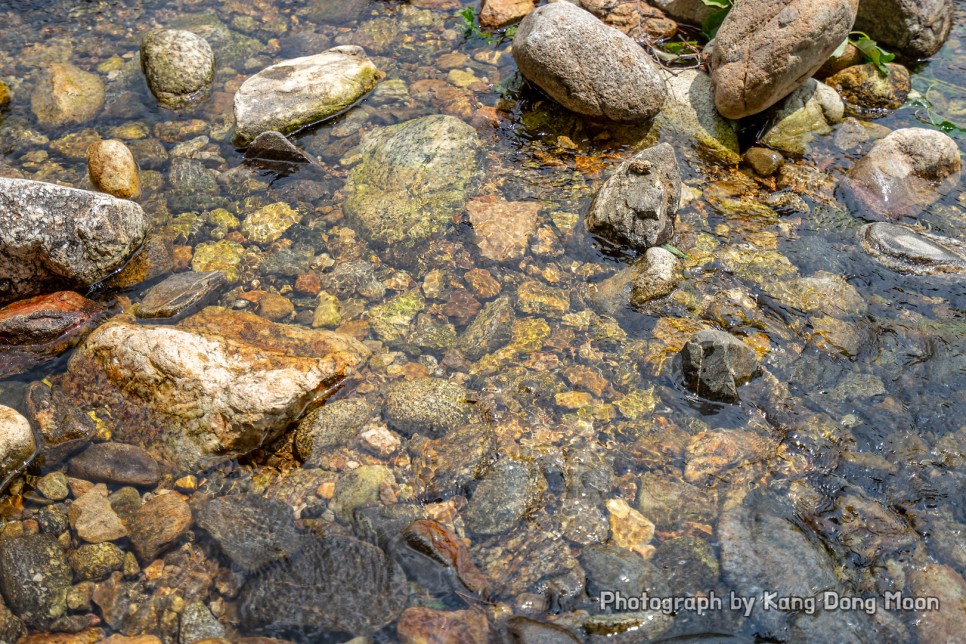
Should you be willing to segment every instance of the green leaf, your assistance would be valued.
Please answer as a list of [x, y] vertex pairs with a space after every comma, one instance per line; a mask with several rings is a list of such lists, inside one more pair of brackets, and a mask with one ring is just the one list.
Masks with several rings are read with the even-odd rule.
[[849, 43], [849, 38], [846, 38], [836, 49], [830, 56], [832, 58], [836, 58], [841, 56], [844, 54]]
[[875, 41], [862, 32], [852, 32], [851, 36], [858, 36], [858, 38], [850, 37], [849, 42], [856, 47], [862, 52], [864, 58], [874, 65], [883, 76], [887, 76], [889, 73], [886, 63], [892, 62], [895, 58], [895, 54], [886, 51], [880, 48]]
[[717, 11], [709, 16], [702, 24], [702, 30], [704, 34], [709, 40], [714, 38], [716, 36], [717, 32], [731, 8], [730, 6]]
[[667, 243], [660, 246], [677, 257], [681, 259], [688, 259], [688, 255], [671, 244]]
[[726, 9], [731, 8], [732, 4], [731, 0], [702, 0], [702, 3], [706, 6], [713, 7], [721, 9]]

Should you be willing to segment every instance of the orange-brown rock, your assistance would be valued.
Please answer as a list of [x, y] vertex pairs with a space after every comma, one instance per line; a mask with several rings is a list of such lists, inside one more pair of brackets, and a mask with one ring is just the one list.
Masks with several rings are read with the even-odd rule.
[[470, 609], [458, 611], [447, 611], [416, 607], [404, 611], [397, 624], [397, 635], [403, 644], [484, 644], [489, 641], [489, 628], [486, 616], [481, 609]]
[[139, 196], [140, 192], [138, 166], [130, 149], [122, 141], [111, 139], [98, 141], [90, 145], [87, 150], [88, 174], [93, 185], [100, 191], [122, 199], [129, 199]]

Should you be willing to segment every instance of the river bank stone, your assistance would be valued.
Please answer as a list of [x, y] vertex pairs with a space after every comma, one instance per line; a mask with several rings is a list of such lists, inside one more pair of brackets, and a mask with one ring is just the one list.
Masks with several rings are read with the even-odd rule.
[[893, 63], [886, 63], [888, 74], [883, 75], [875, 65], [869, 64], [857, 65], [846, 68], [827, 79], [827, 83], [839, 93], [845, 103], [847, 115], [862, 118], [873, 118], [884, 116], [890, 111], [898, 109], [904, 105], [911, 89], [910, 73], [906, 67]]
[[36, 450], [36, 442], [29, 421], [12, 408], [0, 405], [0, 492], [4, 488], [11, 477], [22, 469], [32, 458]]
[[350, 633], [354, 635], [369, 635], [395, 620], [405, 607], [407, 594], [405, 573], [377, 547], [350, 537], [332, 535], [322, 537], [306, 535], [297, 554], [273, 564], [258, 575], [249, 579], [242, 590], [238, 609], [244, 629], [271, 635], [277, 633], [296, 631], [311, 639], [326, 633]]
[[712, 56], [712, 83], [717, 110], [727, 118], [738, 119], [763, 111], [791, 93], [820, 68], [833, 52], [846, 38], [855, 20], [858, 0], [748, 0], [737, 4], [726, 16], [716, 36]]
[[800, 157], [809, 151], [810, 144], [818, 137], [832, 133], [832, 126], [841, 122], [845, 114], [845, 105], [834, 88], [813, 79], [808, 79], [805, 83], [786, 97], [780, 104], [772, 118], [773, 124], [761, 139], [761, 143], [794, 157]]
[[546, 488], [546, 483], [535, 464], [508, 458], [504, 458], [495, 463], [476, 488], [463, 515], [467, 527], [476, 534], [485, 535], [499, 534], [511, 529], [523, 518], [532, 512]]
[[233, 141], [236, 146], [245, 147], [262, 132], [273, 131], [289, 134], [303, 127], [329, 118], [344, 111], [372, 90], [383, 76], [360, 47], [347, 45], [333, 48], [319, 54], [279, 62], [259, 72], [245, 81], [235, 94], [234, 103], [236, 130]]
[[942, 132], [920, 128], [906, 128], [897, 130], [875, 143], [871, 150], [850, 169], [838, 188], [841, 195], [864, 215], [874, 219], [896, 220], [905, 217], [914, 217], [955, 187], [959, 182], [962, 166], [959, 150], [954, 140]]
[[143, 211], [137, 204], [102, 194], [40, 182], [20, 179], [0, 178], [0, 277], [0, 303], [44, 291], [54, 291], [58, 282], [73, 286], [87, 286], [105, 278], [124, 264], [145, 238], [148, 223]]
[[104, 85], [99, 76], [70, 64], [54, 63], [40, 73], [31, 97], [31, 109], [41, 125], [55, 127], [86, 122], [97, 115], [104, 103], [105, 93]]
[[149, 88], [162, 106], [171, 109], [181, 109], [200, 103], [210, 94], [215, 72], [215, 57], [211, 47], [205, 39], [189, 31], [170, 29], [150, 31], [142, 38], [140, 50], [140, 61]]
[[563, 106], [579, 114], [617, 121], [638, 121], [654, 117], [665, 103], [666, 89], [656, 66], [636, 42], [616, 29], [606, 25], [585, 10], [565, 1], [543, 6], [528, 14], [521, 23], [514, 38], [512, 52], [522, 74]]
[[71, 583], [73, 574], [63, 549], [53, 534], [39, 534], [0, 541], [0, 591], [10, 608], [29, 628], [43, 630], [54, 620], [64, 615], [67, 611], [66, 596]]
[[621, 164], [604, 184], [592, 201], [586, 220], [587, 230], [617, 244], [627, 244], [641, 251], [668, 242], [672, 234], [681, 194], [681, 183], [680, 172], [674, 150], [669, 144], [663, 143], [639, 153]]
[[710, 75], [696, 69], [670, 70], [661, 68], [661, 74], [665, 81], [668, 93], [667, 100], [664, 107], [655, 119], [655, 127], [662, 131], [665, 127], [691, 137], [704, 149], [727, 164], [736, 165], [739, 160], [739, 147], [737, 134], [733, 123], [722, 116], [716, 109]]
[[470, 194], [475, 191], [482, 177], [483, 155], [482, 144], [473, 128], [453, 116], [433, 115], [390, 126], [367, 134], [360, 148], [361, 160], [351, 171], [345, 185], [346, 198], [344, 208], [350, 223], [366, 238], [381, 244], [409, 247], [437, 236], [444, 231], [463, 210]]
[[83, 409], [95, 410], [109, 424], [115, 439], [142, 446], [166, 464], [192, 471], [209, 464], [244, 454], [276, 437], [314, 396], [341, 381], [367, 358], [370, 351], [351, 337], [329, 332], [272, 323], [257, 315], [210, 307], [174, 326], [137, 325], [120, 318], [99, 328], [73, 354], [61, 387]]
[[198, 513], [197, 523], [216, 541], [221, 549], [235, 564], [248, 571], [258, 570], [271, 563], [295, 555], [301, 546], [299, 533], [295, 525], [292, 508], [280, 501], [249, 494], [214, 498], [205, 504]]
[[102, 321], [106, 313], [102, 306], [72, 291], [63, 291], [14, 302], [0, 309], [0, 378], [25, 372], [39, 363], [56, 356], [68, 350]]
[[911, 58], [927, 58], [938, 52], [949, 35], [953, 21], [954, 0], [928, 0], [920, 2], [911, 2], [907, 0], [861, 0], [854, 28], [866, 33], [881, 45], [886, 47], [891, 51], [895, 50]]

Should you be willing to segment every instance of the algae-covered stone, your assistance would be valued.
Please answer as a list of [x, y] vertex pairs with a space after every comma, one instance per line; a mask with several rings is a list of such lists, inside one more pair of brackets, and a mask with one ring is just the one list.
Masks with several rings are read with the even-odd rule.
[[172, 109], [184, 108], [203, 100], [209, 94], [215, 71], [215, 58], [210, 45], [205, 39], [189, 31], [166, 29], [148, 32], [142, 40], [140, 54], [141, 64], [150, 89], [162, 106]]
[[841, 94], [846, 106], [846, 114], [861, 118], [873, 118], [884, 115], [889, 111], [898, 109], [904, 105], [911, 89], [911, 80], [909, 70], [901, 65], [888, 62], [885, 67], [889, 73], [883, 75], [877, 66], [871, 64], [857, 65], [846, 68], [827, 79], [828, 84]]
[[459, 345], [466, 357], [472, 360], [476, 360], [506, 344], [511, 338], [512, 328], [515, 316], [512, 302], [509, 296], [503, 296], [491, 302], [487, 303], [468, 327], [460, 340]]
[[810, 78], [800, 87], [782, 101], [772, 120], [774, 124], [762, 138], [762, 143], [790, 155], [800, 156], [808, 152], [809, 144], [818, 136], [829, 134], [832, 130], [832, 126], [841, 122], [844, 117], [845, 107], [837, 92], [830, 86]]
[[95, 544], [83, 544], [69, 556], [70, 565], [81, 580], [90, 581], [97, 581], [109, 575], [112, 571], [121, 569], [124, 558], [124, 552], [111, 542]]
[[301, 213], [284, 202], [277, 202], [263, 207], [247, 216], [241, 227], [242, 231], [249, 240], [262, 244], [268, 244], [277, 240], [292, 226], [300, 221]]
[[380, 504], [380, 491], [395, 484], [395, 478], [391, 470], [381, 465], [365, 465], [343, 475], [336, 484], [333, 499], [333, 508], [339, 516], [347, 521], [351, 520], [356, 509]]
[[412, 380], [399, 382], [392, 386], [386, 396], [384, 415], [390, 426], [407, 435], [418, 433], [435, 436], [447, 433], [467, 423], [471, 408], [468, 391], [461, 385], [453, 381], [437, 378], [420, 378]]
[[262, 132], [275, 131], [286, 134], [336, 115], [348, 108], [374, 88], [383, 75], [369, 59], [361, 47], [343, 46], [330, 49], [320, 54], [278, 62], [246, 80], [235, 94], [234, 109], [236, 124], [235, 145], [246, 146]]
[[327, 450], [344, 445], [361, 431], [362, 427], [371, 420], [374, 412], [373, 407], [363, 399], [353, 398], [328, 403], [311, 411], [301, 420], [295, 434], [295, 445], [297, 453], [303, 460], [310, 461]]
[[346, 197], [344, 209], [352, 225], [370, 240], [380, 244], [410, 246], [437, 236], [452, 224], [454, 217], [463, 211], [468, 197], [476, 188], [482, 176], [483, 151], [481, 142], [472, 127], [451, 116], [433, 115], [387, 127], [367, 135], [361, 146], [361, 162], [351, 171], [345, 186]]
[[383, 304], [372, 308], [369, 312], [368, 317], [371, 326], [376, 335], [385, 342], [392, 343], [403, 339], [417, 314], [426, 308], [426, 301], [418, 291], [413, 290], [395, 296]]
[[222, 240], [222, 241], [201, 244], [195, 247], [192, 259], [192, 269], [197, 273], [212, 272], [222, 272], [229, 282], [236, 282], [240, 276], [242, 259], [244, 252], [244, 247], [236, 242]]
[[66, 596], [72, 580], [72, 572], [62, 547], [54, 535], [40, 534], [19, 537], [0, 542], [0, 592], [13, 611], [32, 629], [46, 629], [50, 622], [66, 613]]
[[702, 147], [726, 163], [737, 164], [739, 160], [739, 147], [737, 134], [733, 123], [719, 114], [715, 106], [710, 77], [705, 73], [697, 69], [677, 70], [673, 72], [662, 68], [661, 72], [667, 85], [668, 96], [665, 106], [655, 120], [655, 125], [661, 132], [666, 128], [691, 137]]

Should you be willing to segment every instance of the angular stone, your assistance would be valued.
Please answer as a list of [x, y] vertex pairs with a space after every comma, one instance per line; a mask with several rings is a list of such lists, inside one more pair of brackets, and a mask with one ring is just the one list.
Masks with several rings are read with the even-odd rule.
[[727, 332], [716, 330], [704, 330], [698, 332], [688, 340], [681, 352], [685, 382], [692, 391], [705, 398], [724, 402], [735, 403], [739, 401], [737, 387], [751, 380], [758, 373], [758, 361], [754, 350]]
[[617, 244], [627, 244], [640, 251], [668, 242], [672, 234], [681, 192], [680, 173], [673, 148], [668, 144], [664, 143], [643, 151], [621, 164], [604, 184], [592, 201], [586, 220], [588, 230]]
[[40, 73], [31, 97], [31, 108], [40, 124], [46, 126], [60, 126], [88, 121], [98, 114], [104, 102], [105, 91], [104, 85], [99, 76], [82, 70], [71, 64], [54, 63]]
[[122, 265], [144, 240], [147, 229], [147, 220], [140, 206], [132, 202], [113, 198], [107, 195], [28, 180], [0, 178], [0, 276], [0, 303], [44, 291], [52, 291], [57, 283], [63, 282], [73, 286], [87, 286], [105, 278]]
[[311, 164], [318, 163], [304, 151], [296, 146], [281, 133], [274, 131], [268, 131], [260, 134], [255, 138], [245, 152], [245, 160], [263, 161], [288, 164]]
[[535, 8], [535, 0], [484, 0], [481, 4], [479, 20], [481, 26], [487, 28], [499, 28], [508, 25], [525, 16]]
[[133, 309], [136, 316], [143, 319], [166, 318], [176, 318], [193, 313], [216, 298], [229, 284], [224, 274], [218, 271], [204, 272], [190, 272], [174, 274], [148, 290], [140, 302]]
[[786, 97], [779, 105], [772, 118], [773, 125], [761, 139], [761, 143], [794, 157], [800, 157], [809, 151], [810, 145], [816, 137], [832, 133], [832, 127], [844, 119], [845, 105], [834, 88], [813, 79], [808, 79], [805, 83]]
[[102, 306], [74, 292], [64, 291], [48, 295], [43, 295], [12, 303], [0, 309], [0, 378], [23, 373], [43, 361], [65, 352], [101, 322], [105, 314]]
[[374, 88], [383, 75], [368, 58], [360, 46], [342, 46], [330, 49], [320, 54], [278, 62], [246, 80], [235, 94], [234, 109], [236, 124], [235, 145], [245, 147], [262, 132], [273, 131], [289, 134], [303, 127], [326, 119], [344, 111]]
[[71, 526], [77, 533], [78, 537], [89, 543], [95, 544], [117, 540], [128, 536], [128, 532], [108, 501], [108, 491], [106, 485], [98, 484], [78, 498], [71, 504], [68, 510], [68, 516]]
[[528, 14], [521, 24], [514, 38], [512, 52], [522, 74], [564, 107], [580, 114], [618, 121], [638, 121], [654, 117], [664, 104], [666, 93], [662, 79], [654, 63], [636, 42], [621, 32], [604, 24], [587, 11], [567, 2], [560, 2], [543, 6]]
[[199, 103], [209, 95], [215, 72], [215, 57], [211, 47], [205, 39], [189, 31], [167, 29], [148, 32], [141, 40], [140, 60], [149, 88], [162, 106], [171, 109], [181, 109]]
[[380, 129], [366, 135], [360, 149], [362, 159], [351, 171], [345, 185], [346, 199], [343, 207], [351, 224], [368, 239], [381, 244], [410, 247], [439, 235], [463, 212], [468, 196], [475, 191], [482, 177], [483, 151], [482, 143], [472, 127], [452, 116], [432, 115]]
[[716, 106], [721, 114], [728, 118], [737, 119], [761, 112], [790, 94], [819, 69], [848, 35], [856, 16], [858, 0], [744, 0], [732, 7], [717, 33], [711, 58], [712, 82]]
[[69, 469], [71, 476], [89, 481], [146, 487], [153, 487], [160, 481], [161, 473], [157, 461], [143, 449], [134, 445], [113, 442], [92, 444], [85, 451], [71, 459]]
[[372, 418], [375, 411], [371, 405], [362, 398], [350, 398], [329, 403], [315, 409], [308, 413], [299, 424], [294, 443], [298, 454], [304, 461], [313, 461], [331, 449], [344, 445], [357, 435]]
[[953, 21], [954, 0], [929, 0], [921, 1], [899, 0], [861, 0], [854, 28], [868, 34], [874, 40], [891, 51], [896, 50], [911, 58], [927, 58], [938, 52], [949, 35]]
[[187, 503], [179, 494], [172, 492], [154, 497], [135, 512], [129, 523], [129, 527], [131, 543], [143, 562], [151, 562], [165, 549], [180, 539], [190, 529], [192, 522], [192, 513]]
[[120, 318], [99, 328], [73, 354], [62, 386], [67, 395], [84, 409], [96, 410], [117, 440], [143, 446], [161, 460], [192, 472], [201, 466], [240, 456], [277, 437], [308, 402], [342, 380], [368, 357], [369, 350], [351, 336], [272, 323], [257, 315], [210, 307], [174, 326], [135, 325]]
[[662, 69], [661, 73], [667, 86], [668, 96], [664, 107], [655, 119], [655, 127], [662, 133], [665, 127], [693, 138], [701, 146], [726, 163], [733, 165], [739, 161], [739, 144], [734, 124], [719, 114], [715, 106], [710, 76], [699, 69], [688, 69], [671, 71]]
[[112, 572], [122, 568], [125, 553], [112, 543], [106, 542], [97, 544], [87, 544], [79, 546], [68, 558], [71, 566], [80, 579], [84, 581], [98, 581], [108, 576]]
[[94, 420], [71, 402], [59, 388], [53, 388], [39, 381], [28, 386], [25, 399], [29, 417], [39, 430], [45, 464], [51, 467], [87, 444], [97, 429]]

